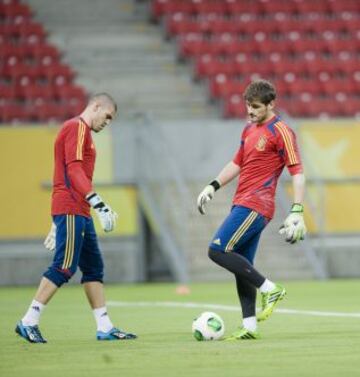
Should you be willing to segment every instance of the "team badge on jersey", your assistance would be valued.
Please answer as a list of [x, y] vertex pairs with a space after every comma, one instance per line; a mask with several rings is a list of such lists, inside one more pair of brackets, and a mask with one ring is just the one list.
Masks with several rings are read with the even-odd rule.
[[264, 151], [265, 149], [266, 144], [267, 140], [265, 136], [263, 135], [261, 135], [257, 142], [256, 146], [254, 147], [259, 151]]

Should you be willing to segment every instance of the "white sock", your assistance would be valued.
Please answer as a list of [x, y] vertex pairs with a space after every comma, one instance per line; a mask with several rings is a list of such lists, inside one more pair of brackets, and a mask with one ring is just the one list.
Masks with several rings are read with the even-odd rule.
[[104, 305], [104, 307], [93, 309], [93, 313], [97, 324], [97, 331], [107, 332], [111, 330], [114, 327], [108, 315], [106, 307]]
[[257, 321], [256, 316], [252, 316], [252, 317], [243, 318], [243, 327], [250, 331], [256, 331], [257, 327]]
[[260, 292], [262, 293], [266, 293], [274, 289], [275, 288], [275, 284], [271, 281], [267, 279], [266, 278], [264, 282], [259, 288]]
[[35, 300], [33, 300], [27, 311], [25, 315], [22, 319], [22, 324], [25, 326], [34, 326], [39, 324], [40, 317], [43, 310], [45, 309], [46, 305], [43, 304]]

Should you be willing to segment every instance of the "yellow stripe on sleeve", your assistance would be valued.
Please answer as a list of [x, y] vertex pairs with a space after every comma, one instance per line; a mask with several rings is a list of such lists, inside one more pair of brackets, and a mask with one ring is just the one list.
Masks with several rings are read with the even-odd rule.
[[276, 129], [277, 128], [281, 135], [284, 141], [286, 150], [289, 157], [290, 165], [294, 165], [299, 163], [295, 150], [292, 137], [289, 132], [287, 128], [285, 127], [283, 123], [279, 122], [278, 121], [275, 125]]
[[85, 125], [80, 119], [78, 129], [78, 137], [76, 153], [76, 159], [78, 160], [82, 160], [83, 158], [83, 148], [85, 133]]

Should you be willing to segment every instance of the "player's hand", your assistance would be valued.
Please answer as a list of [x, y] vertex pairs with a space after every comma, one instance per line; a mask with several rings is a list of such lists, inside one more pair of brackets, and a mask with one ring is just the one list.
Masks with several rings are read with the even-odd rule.
[[295, 203], [292, 207], [290, 213], [285, 220], [279, 231], [280, 234], [285, 235], [285, 240], [290, 243], [293, 244], [301, 240], [303, 240], [307, 232], [303, 216], [303, 205]]
[[44, 247], [50, 251], [54, 251], [56, 247], [56, 226], [53, 222], [50, 230], [44, 242]]
[[213, 185], [209, 184], [210, 185], [207, 185], [199, 195], [197, 199], [197, 207], [200, 213], [203, 215], [205, 214], [205, 209], [206, 203], [213, 199], [215, 193], [215, 189]]
[[211, 184], [207, 185], [199, 195], [197, 199], [197, 207], [200, 213], [203, 215], [205, 214], [205, 209], [206, 203], [213, 199], [215, 193], [215, 189]]
[[94, 193], [87, 196], [86, 198], [89, 203], [95, 211], [97, 215], [103, 230], [106, 232], [110, 232], [114, 229], [116, 225], [116, 221], [118, 217], [117, 213], [112, 210], [109, 206], [105, 204], [99, 195]]

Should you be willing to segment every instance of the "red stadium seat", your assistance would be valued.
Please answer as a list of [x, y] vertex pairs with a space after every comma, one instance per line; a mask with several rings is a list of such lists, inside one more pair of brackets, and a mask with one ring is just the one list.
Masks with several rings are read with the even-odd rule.
[[302, 0], [186, 0], [182, 1], [170, 0], [158, 0], [151, 2], [158, 18], [168, 15], [166, 21], [166, 27], [168, 35], [178, 35], [177, 42], [180, 59], [194, 59], [194, 78], [199, 79], [208, 78], [209, 98], [214, 99], [223, 98], [223, 113], [225, 117], [242, 117], [245, 111], [241, 96], [248, 81], [257, 77], [266, 78], [275, 83], [279, 96], [279, 102], [292, 116], [325, 117], [359, 113], [354, 108], [355, 99], [360, 91], [360, 71], [359, 67], [360, 45], [360, 0], [320, 0], [316, 1]]
[[12, 85], [5, 85], [1, 84], [0, 87], [0, 101], [1, 103], [5, 103], [12, 102], [17, 100], [17, 94], [14, 86]]
[[229, 98], [234, 95], [238, 95], [242, 96], [245, 89], [248, 83], [249, 82], [239, 81], [235, 79], [231, 79], [233, 80], [228, 80], [225, 84], [219, 88], [219, 96], [222, 98]]
[[86, 102], [87, 98], [86, 94], [83, 88], [79, 86], [71, 85], [65, 85], [61, 86], [56, 86], [55, 89], [55, 93], [58, 100], [64, 103], [73, 103], [71, 104], [81, 103], [82, 105]]
[[0, 52], [1, 65], [5, 66], [6, 65], [11, 65], [19, 63], [21, 63], [25, 57], [24, 51], [16, 45], [10, 44], [6, 43], [8, 44], [5, 44], [1, 45]]
[[306, 71], [306, 62], [302, 59], [280, 59], [280, 60], [276, 62], [272, 62], [271, 66], [271, 70], [277, 75], [279, 76], [283, 75], [288, 72], [292, 72], [297, 76], [305, 75], [304, 74]]
[[194, 12], [200, 15], [207, 14], [224, 14], [228, 11], [227, 10], [226, 4], [222, 1], [210, 0], [193, 0], [193, 6]]
[[44, 122], [50, 121], [59, 122], [64, 120], [70, 117], [69, 111], [68, 111], [67, 107], [50, 101], [48, 102], [44, 102], [34, 103], [34, 116], [37, 121]]
[[86, 105], [86, 101], [78, 101], [76, 102], [70, 102], [68, 103], [66, 108], [67, 110], [67, 118], [69, 118], [77, 116], [85, 109]]
[[180, 1], [172, 0], [168, 0], [162, 1], [160, 0], [159, 3], [162, 3], [161, 8], [161, 16], [169, 14], [173, 14], [179, 12], [185, 13], [187, 14], [191, 14], [195, 13], [194, 7], [192, 1], [186, 0]]
[[4, 36], [5, 40], [8, 42], [13, 42], [18, 44], [21, 43], [37, 43], [44, 40], [46, 33], [42, 25], [36, 22], [27, 21], [22, 23], [17, 24], [13, 23], [7, 24], [0, 24], [0, 34]]
[[19, 91], [22, 98], [26, 101], [34, 103], [39, 103], [49, 101], [53, 99], [54, 97], [54, 91], [52, 86], [48, 85], [42, 85], [36, 84], [34, 85], [29, 85], [21, 87], [20, 87], [18, 91]]
[[327, 72], [331, 75], [332, 75], [336, 74], [339, 70], [339, 68], [335, 60], [331, 59], [326, 60], [318, 57], [313, 60], [310, 60], [306, 62], [306, 72], [311, 76], [316, 76], [321, 72]]
[[0, 122], [5, 123], [16, 123], [23, 122], [28, 120], [30, 115], [29, 109], [23, 105], [18, 103], [14, 103], [2, 104], [0, 102]]
[[335, 14], [339, 14], [341, 12], [355, 12], [360, 13], [360, 4], [358, 0], [344, 0], [340, 2], [336, 0], [330, 0], [329, 3], [330, 10]]
[[268, 1], [264, 1], [260, 2], [262, 10], [263, 13], [268, 14], [272, 14], [280, 12], [282, 13], [289, 14], [295, 14], [297, 11], [296, 1], [290, 1], [286, 0], [278, 1], [280, 0], [275, 1], [267, 0]]
[[221, 96], [222, 88], [227, 85], [230, 80], [230, 79], [227, 75], [223, 74], [219, 74], [214, 77], [209, 79], [208, 86], [209, 91], [210, 95], [210, 99], [215, 99], [220, 97]]
[[296, 79], [288, 85], [291, 94], [296, 95], [303, 92], [307, 92], [313, 96], [317, 96], [323, 92], [323, 87], [319, 81], [311, 79]]
[[2, 71], [2, 76], [7, 80], [11, 80], [15, 84], [22, 84], [20, 83], [26, 84], [35, 82], [38, 78], [40, 76], [39, 67], [35, 66], [29, 66], [22, 63], [18, 64], [3, 66]]
[[68, 65], [60, 63], [56, 63], [45, 66], [41, 66], [41, 74], [48, 82], [53, 84], [56, 85], [63, 85], [67, 84], [71, 82], [74, 76], [74, 72], [72, 70]]
[[158, 21], [164, 14], [164, 7], [165, 3], [169, 0], [153, 0], [151, 3], [151, 15], [153, 20]]
[[232, 95], [228, 98], [224, 99], [223, 105], [223, 109], [222, 113], [224, 118], [245, 118], [246, 116], [246, 108], [245, 103], [241, 95], [235, 94], [233, 95]]
[[42, 25], [31, 20], [31, 12], [29, 7], [16, 0], [1, 0], [0, 7], [0, 122], [25, 122], [55, 120], [62, 120], [79, 113], [86, 104], [86, 94], [82, 88], [72, 85], [74, 73], [69, 66], [60, 63], [60, 54], [56, 47], [46, 43], [46, 33]]
[[351, 97], [347, 98], [345, 102], [340, 105], [341, 111], [343, 115], [348, 116], [354, 116], [359, 117], [360, 115], [360, 100], [358, 96], [356, 97]]
[[234, 15], [239, 14], [237, 15], [247, 14], [258, 15], [262, 13], [262, 10], [261, 3], [258, 1], [230, 0], [226, 0], [227, 7], [227, 11], [229, 14]]
[[231, 19], [226, 19], [221, 16], [216, 16], [218, 17], [213, 17], [207, 21], [207, 25], [208, 29], [207, 32], [216, 34], [227, 33], [238, 33], [241, 29], [241, 23]]
[[195, 79], [198, 79], [206, 77], [211, 77], [221, 73], [228, 75], [232, 75], [236, 73], [236, 69], [235, 62], [230, 59], [220, 61], [217, 59], [212, 59], [210, 54], [208, 54], [202, 57], [201, 62], [196, 68], [194, 75]]
[[181, 59], [185, 59], [194, 56], [209, 53], [211, 52], [211, 44], [209, 40], [205, 40], [201, 34], [197, 33], [190, 33], [180, 37], [178, 43], [178, 57]]
[[332, 79], [321, 83], [324, 93], [328, 95], [335, 95], [335, 94], [340, 92], [344, 93], [348, 95], [354, 95], [358, 93], [360, 88], [360, 83], [358, 84], [354, 81], [348, 78], [332, 78]]
[[158, 21], [165, 15], [169, 15], [180, 12], [183, 13], [190, 14], [194, 13], [194, 8], [191, 0], [186, 0], [181, 1], [173, 0], [153, 0], [151, 4], [151, 16], [154, 21]]
[[2, 4], [5, 5], [11, 5], [20, 3], [20, 0], [2, 0]]
[[319, 13], [326, 13], [330, 12], [331, 9], [327, 0], [319, 0], [315, 1], [303, 0], [299, 0], [295, 2], [297, 9], [298, 13], [312, 13], [310, 12]]
[[170, 15], [166, 17], [165, 25], [167, 36], [175, 36], [180, 34], [193, 33], [201, 33], [201, 28], [200, 23], [196, 20], [190, 19], [186, 14], [182, 13], [176, 13]]
[[59, 50], [55, 47], [51, 45], [43, 44], [39, 44], [33, 51], [34, 55], [34, 59], [36, 60], [38, 64], [45, 66], [51, 65], [57, 63], [60, 59], [60, 55]]
[[3, 23], [7, 22], [8, 23], [15, 23], [15, 24], [23, 22], [25, 20], [30, 19], [31, 15], [31, 12], [29, 7], [25, 4], [14, 2], [7, 3], [9, 4], [0, 3], [0, 19]]

